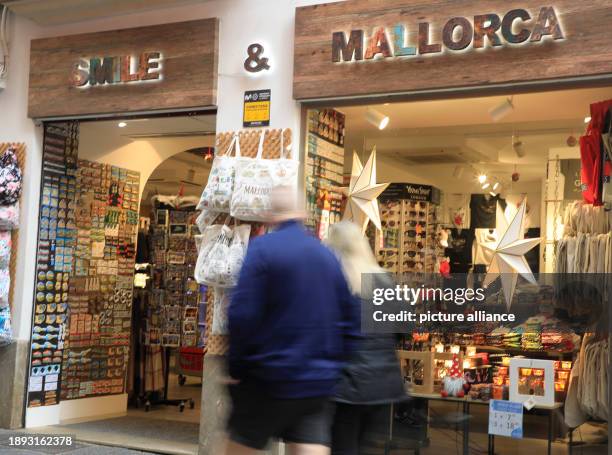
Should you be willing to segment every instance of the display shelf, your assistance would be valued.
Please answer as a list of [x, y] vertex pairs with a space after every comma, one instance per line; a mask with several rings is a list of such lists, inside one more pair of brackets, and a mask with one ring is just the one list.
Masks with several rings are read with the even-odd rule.
[[[308, 157], [313, 158], [320, 158], [322, 159], [341, 166], [344, 166], [344, 163], [339, 160], [335, 160], [323, 155], [319, 155], [311, 152], [309, 150], [308, 155]], [[315, 133], [310, 133], [313, 134]]]
[[503, 352], [507, 353], [511, 355], [522, 355], [526, 354], [531, 355], [544, 355], [550, 357], [573, 356], [574, 352], [572, 351], [565, 351], [543, 350], [530, 350], [519, 348], [510, 348], [494, 346], [484, 345], [473, 345], [478, 350], [483, 350]]

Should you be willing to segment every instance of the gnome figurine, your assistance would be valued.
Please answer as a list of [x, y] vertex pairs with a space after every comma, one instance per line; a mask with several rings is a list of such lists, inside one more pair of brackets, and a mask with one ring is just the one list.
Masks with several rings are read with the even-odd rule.
[[462, 373], [459, 368], [459, 364], [457, 355], [453, 355], [452, 366], [449, 373], [443, 380], [443, 388], [440, 394], [444, 397], [450, 396], [451, 397], [457, 397], [462, 398], [465, 394], [464, 389], [464, 385], [465, 381]]

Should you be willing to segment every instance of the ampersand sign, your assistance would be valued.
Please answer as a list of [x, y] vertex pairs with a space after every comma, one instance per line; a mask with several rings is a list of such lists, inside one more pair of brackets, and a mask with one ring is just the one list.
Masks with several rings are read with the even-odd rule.
[[247, 52], [249, 57], [245, 60], [244, 65], [245, 70], [251, 72], [258, 72], [270, 69], [270, 65], [268, 63], [268, 58], [264, 57], [259, 57], [263, 54], [264, 50], [263, 45], [255, 43], [248, 46]]

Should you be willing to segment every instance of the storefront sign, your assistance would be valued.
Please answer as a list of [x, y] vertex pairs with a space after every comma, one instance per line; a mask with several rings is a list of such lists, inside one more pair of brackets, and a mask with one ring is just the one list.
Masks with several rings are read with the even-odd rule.
[[440, 190], [432, 186], [426, 185], [407, 183], [396, 183], [391, 183], [379, 197], [380, 200], [397, 200], [402, 199], [414, 201], [430, 202], [436, 204], [440, 204]]
[[270, 122], [271, 92], [270, 88], [265, 90], [246, 91], [244, 95], [243, 120], [243, 127], [258, 127], [269, 126]]
[[[366, 36], [366, 31], [362, 29], [351, 30], [348, 37], [344, 31], [333, 32], [331, 43], [331, 62], [339, 62], [369, 60], [380, 58], [407, 57], [429, 54], [442, 54], [446, 51], [463, 51], [471, 45], [473, 49], [484, 49], [487, 41], [492, 48], [511, 44], [538, 43], [548, 36], [554, 40], [562, 40], [564, 36], [554, 7], [541, 7], [536, 20], [532, 25], [532, 14], [527, 9], [512, 9], [502, 17], [493, 13], [477, 15], [471, 20], [465, 17], [451, 17], [441, 29], [428, 22], [418, 22], [418, 43], [410, 44], [407, 26], [399, 24], [391, 28], [383, 27], [374, 28], [371, 36]], [[437, 40], [432, 40], [432, 30], [439, 30]]]
[[84, 88], [98, 85], [113, 84], [138, 83], [148, 81], [158, 81], [162, 80], [162, 65], [161, 67], [162, 55], [160, 52], [147, 52], [135, 57], [130, 55], [117, 57], [95, 57], [84, 59], [79, 59], [73, 66], [70, 83], [74, 86]]
[[580, 78], [595, 76], [612, 78], [612, 33], [609, 22], [610, 4], [601, 0], [492, 0], [485, 2], [449, 2], [445, 0], [389, 0], [382, 2], [363, 0], [349, 0], [297, 8], [294, 45], [294, 99], [313, 100], [399, 94], [410, 95], [425, 92], [474, 89], [483, 94], [514, 84], [534, 86], [553, 80], [567, 85], [580, 86]]
[[250, 45], [249, 45], [247, 50], [248, 58], [245, 60], [244, 65], [245, 70], [251, 73], [256, 73], [261, 71], [270, 69], [269, 59], [263, 56], [264, 48], [261, 44], [255, 43]]
[[34, 118], [67, 117], [145, 111], [198, 108], [216, 105], [218, 39], [218, 19], [205, 19], [185, 22], [32, 40], [30, 56], [29, 99], [28, 115]]

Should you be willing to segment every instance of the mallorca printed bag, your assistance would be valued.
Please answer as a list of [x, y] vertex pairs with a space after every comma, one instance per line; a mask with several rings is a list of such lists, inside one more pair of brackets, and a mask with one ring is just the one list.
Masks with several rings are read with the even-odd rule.
[[223, 225], [219, 234], [215, 239], [211, 248], [205, 252], [206, 256], [202, 260], [202, 273], [201, 277], [203, 284], [221, 287], [232, 287], [236, 285], [241, 267], [246, 253], [250, 232], [250, 225], [245, 224], [232, 228], [226, 225]]
[[22, 174], [13, 148], [8, 148], [2, 156], [0, 160], [0, 205], [11, 205], [17, 203], [21, 194], [22, 186]]
[[207, 266], [206, 261], [208, 254], [214, 245], [216, 240], [220, 233], [223, 225], [213, 225], [207, 227], [200, 236], [196, 236], [196, 245], [198, 249], [198, 257], [194, 272], [194, 277], [199, 284], [205, 284], [205, 270]]
[[266, 221], [270, 210], [270, 194], [273, 188], [281, 186], [289, 186], [296, 187], [298, 174], [299, 163], [291, 157], [286, 158], [282, 130], [280, 145], [280, 159], [262, 159], [264, 132], [262, 131], [256, 158], [242, 158], [237, 161], [236, 168], [235, 185], [231, 203], [231, 216], [241, 220], [258, 221]]
[[[225, 154], [215, 157], [212, 166], [207, 184], [201, 196], [197, 209], [200, 210], [209, 210], [219, 212], [229, 213], [231, 200], [234, 187], [236, 161], [240, 156], [239, 136], [235, 134]], [[235, 156], [229, 156], [233, 148], [235, 152]]]

